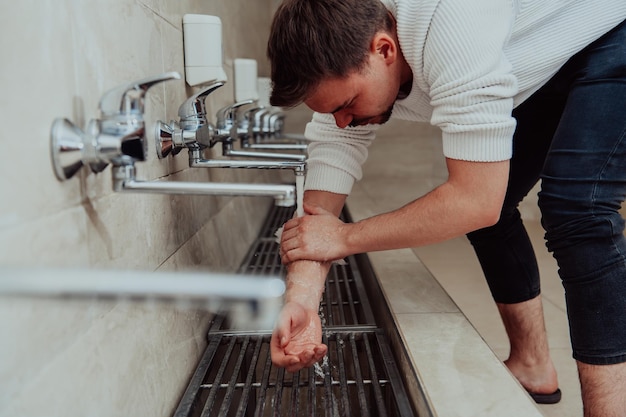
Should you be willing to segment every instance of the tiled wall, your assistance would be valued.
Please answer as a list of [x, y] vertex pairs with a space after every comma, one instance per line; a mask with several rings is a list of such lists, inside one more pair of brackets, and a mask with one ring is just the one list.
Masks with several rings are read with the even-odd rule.
[[[55, 118], [66, 117], [82, 128], [97, 115], [100, 95], [116, 86], [168, 71], [184, 73], [183, 60], [182, 15], [188, 13], [218, 15], [223, 21], [224, 67], [231, 81], [206, 100], [210, 114], [233, 101], [232, 64], [234, 58], [253, 58], [259, 61], [259, 76], [269, 76], [264, 49], [276, 0], [70, 0], [24, 1], [0, 2], [0, 108], [2, 117], [0, 179], [0, 267], [21, 266], [107, 269], [168, 270], [234, 271], [260, 228], [271, 199], [120, 194], [112, 192], [110, 167], [96, 176], [85, 169], [67, 182], [59, 182], [53, 174], [49, 151], [50, 126]], [[202, 351], [209, 317], [206, 313], [122, 302], [37, 300], [5, 298], [0, 299], [0, 416], [171, 416]], [[166, 82], [149, 90], [146, 101], [146, 125], [148, 133], [148, 161], [137, 164], [137, 177], [142, 180], [256, 182], [288, 182], [291, 174], [265, 171], [189, 169], [185, 150], [175, 158], [157, 159], [151, 131], [155, 121], [176, 119], [178, 106], [195, 91], [182, 80]]]

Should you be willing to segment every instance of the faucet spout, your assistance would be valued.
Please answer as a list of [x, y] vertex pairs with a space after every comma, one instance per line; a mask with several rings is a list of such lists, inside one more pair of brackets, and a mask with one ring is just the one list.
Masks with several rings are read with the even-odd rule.
[[108, 270], [79, 269], [30, 268], [0, 266], [0, 301], [12, 297], [28, 297], [34, 299], [89, 300], [125, 300], [129, 302], [168, 303], [182, 309], [193, 307], [216, 313], [228, 312], [235, 328], [251, 330], [271, 329], [282, 306], [281, 298], [285, 289], [284, 281], [278, 276], [263, 277], [243, 274], [194, 272], [152, 272], [117, 270], [113, 273]]
[[215, 81], [206, 87], [190, 97], [179, 107], [178, 114], [182, 122], [188, 120], [195, 121], [201, 118], [203, 122], [206, 122], [206, 115], [205, 100], [207, 96], [217, 89], [223, 86], [226, 83], [223, 81]]
[[231, 168], [254, 169], [288, 169], [293, 170], [296, 175], [303, 175], [306, 171], [306, 160], [248, 160], [226, 159], [202, 159], [200, 149], [196, 148], [194, 149], [189, 149], [189, 166], [196, 168]]
[[230, 196], [273, 197], [277, 206], [291, 207], [296, 203], [296, 193], [295, 186], [279, 184], [211, 183], [181, 182], [149, 181], [136, 180], [134, 164], [126, 164], [113, 167], [113, 187], [115, 191], [122, 192], [199, 195]]
[[242, 144], [242, 147], [246, 149], [276, 150], [289, 150], [305, 152], [308, 150], [308, 145], [303, 143], [282, 143], [280, 139], [289, 139], [280, 137], [278, 140], [272, 142], [266, 143], [252, 143], [246, 142]]
[[283, 160], [300, 161], [305, 161], [308, 155], [302, 154], [283, 153], [275, 152], [271, 152], [236, 150], [232, 148], [232, 144], [224, 144], [222, 155], [224, 156], [233, 157], [238, 157], [251, 158]]

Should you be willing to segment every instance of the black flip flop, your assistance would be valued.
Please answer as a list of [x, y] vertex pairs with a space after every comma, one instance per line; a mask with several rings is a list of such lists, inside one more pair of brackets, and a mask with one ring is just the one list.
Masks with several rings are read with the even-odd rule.
[[538, 404], [554, 404], [558, 403], [561, 399], [561, 390], [557, 388], [557, 390], [550, 394], [542, 394], [534, 393], [527, 391], [534, 401]]

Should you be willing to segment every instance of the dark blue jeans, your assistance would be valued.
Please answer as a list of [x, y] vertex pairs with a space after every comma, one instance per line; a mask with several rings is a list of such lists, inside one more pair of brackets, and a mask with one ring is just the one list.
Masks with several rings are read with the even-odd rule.
[[499, 222], [494, 226], [470, 233], [468, 237], [477, 254], [495, 302], [511, 304], [533, 299], [540, 294], [539, 274], [536, 259], [518, 210], [518, 204], [540, 179], [539, 202], [547, 247], [557, 260], [566, 298], [574, 359], [591, 364], [612, 364], [626, 361], [626, 240], [623, 234], [625, 224], [618, 210], [626, 197], [626, 22], [617, 27], [570, 59], [550, 81], [512, 112], [518, 123], [514, 137], [514, 148], [507, 194]]

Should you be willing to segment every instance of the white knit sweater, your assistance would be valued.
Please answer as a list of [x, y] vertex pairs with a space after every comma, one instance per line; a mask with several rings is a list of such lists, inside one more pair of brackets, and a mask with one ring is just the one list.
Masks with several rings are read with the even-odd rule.
[[[516, 122], [511, 116], [512, 109], [547, 82], [570, 57], [614, 27], [626, 18], [626, 0], [381, 0], [396, 18], [398, 36], [401, 50], [413, 73], [413, 86], [409, 96], [395, 103], [392, 117], [415, 121], [428, 121], [442, 129], [444, 155], [449, 158], [473, 161], [497, 161], [509, 159], [512, 153], [512, 137]], [[367, 158], [367, 147], [375, 137], [376, 125], [342, 129], [337, 127], [332, 116], [316, 113], [304, 132], [310, 141], [306, 189], [322, 190], [349, 195], [354, 182], [362, 177], [361, 166]]]

